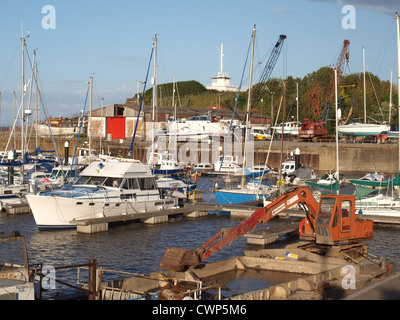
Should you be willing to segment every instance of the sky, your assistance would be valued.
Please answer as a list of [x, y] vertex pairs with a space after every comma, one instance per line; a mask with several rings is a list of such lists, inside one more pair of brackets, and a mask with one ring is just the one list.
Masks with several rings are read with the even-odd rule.
[[[145, 80], [155, 34], [158, 39], [158, 83], [171, 83], [175, 75], [176, 81], [196, 80], [206, 86], [211, 84], [211, 77], [216, 76], [220, 69], [219, 46], [224, 43], [224, 70], [231, 78], [231, 85], [239, 87], [254, 24], [256, 28], [255, 62], [261, 61], [264, 56], [269, 54], [280, 34], [288, 35], [282, 52], [271, 77], [284, 77], [289, 76], [302, 78], [307, 74], [334, 63], [345, 39], [350, 41], [350, 67], [346, 73], [362, 72], [362, 47], [365, 47], [366, 69], [384, 80], [390, 80], [390, 69], [393, 69], [393, 84], [398, 85], [395, 12], [400, 10], [400, 2], [396, 0], [242, 0], [168, 0], [139, 1], [116, 0], [112, 1], [98, 0], [69, 1], [61, 0], [2, 0], [0, 14], [0, 77], [1, 109], [0, 126], [11, 124], [13, 112], [12, 91], [16, 91], [18, 104], [21, 100], [21, 31], [25, 37], [28, 50], [25, 59], [25, 78], [27, 83], [31, 73], [28, 57], [32, 59], [34, 49], [37, 54], [39, 77], [49, 116], [57, 117], [78, 114], [84, 107], [89, 78], [94, 78], [93, 109], [98, 108], [103, 97], [105, 106], [117, 103], [125, 103], [126, 99], [136, 94], [138, 81]], [[354, 11], [345, 10], [349, 4]], [[49, 4], [54, 10], [48, 11]]]

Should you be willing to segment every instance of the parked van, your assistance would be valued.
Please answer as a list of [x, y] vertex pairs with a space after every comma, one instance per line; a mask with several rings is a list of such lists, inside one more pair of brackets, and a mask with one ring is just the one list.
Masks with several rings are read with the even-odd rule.
[[271, 135], [266, 127], [252, 127], [251, 133], [254, 137], [254, 140], [269, 140], [271, 139]]

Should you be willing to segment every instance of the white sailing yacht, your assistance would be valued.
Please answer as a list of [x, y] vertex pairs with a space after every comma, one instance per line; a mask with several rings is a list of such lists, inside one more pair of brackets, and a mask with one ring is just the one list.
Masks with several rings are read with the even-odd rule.
[[356, 122], [345, 125], [338, 125], [338, 133], [357, 137], [376, 136], [380, 135], [382, 132], [386, 132], [390, 131], [390, 126], [384, 123], [383, 124], [373, 123], [367, 123], [366, 109], [366, 105], [365, 72], [365, 60], [364, 47], [363, 50], [363, 72], [364, 94], [364, 123], [360, 123]]

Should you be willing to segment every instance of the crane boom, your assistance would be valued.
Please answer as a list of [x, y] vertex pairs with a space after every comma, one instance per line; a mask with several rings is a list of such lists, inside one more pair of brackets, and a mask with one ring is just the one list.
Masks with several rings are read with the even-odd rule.
[[280, 35], [274, 47], [261, 75], [259, 80], [258, 85], [254, 86], [252, 97], [252, 101], [257, 102], [260, 100], [261, 96], [265, 90], [264, 87], [270, 77], [278, 59], [282, 49], [284, 41], [285, 40], [287, 36], [285, 35]]
[[[334, 103], [335, 83], [335, 74], [333, 71], [332, 74], [329, 85], [321, 112], [320, 112], [317, 100], [317, 96], [318, 90], [312, 92], [311, 97], [313, 106], [314, 116], [314, 122], [306, 118], [302, 122], [301, 128], [299, 134], [299, 139], [306, 140], [314, 139], [318, 137], [322, 138], [327, 136], [328, 130], [327, 122], [331, 112], [331, 108]], [[349, 60], [349, 56], [348, 49], [350, 42], [349, 40], [344, 40], [343, 45], [338, 58], [335, 65], [333, 66], [337, 71], [338, 86], [340, 87], [341, 82], [345, 64]]]
[[[350, 42], [349, 40], [344, 40], [342, 48], [337, 61], [333, 68], [337, 70], [337, 84], [339, 88], [341, 83], [342, 77], [344, 70], [345, 63], [349, 61], [349, 54], [348, 49]], [[331, 77], [330, 84], [326, 93], [324, 105], [322, 110], [321, 115], [324, 119], [321, 121], [327, 122], [330, 115], [330, 110], [334, 102], [335, 84], [335, 77], [333, 72]]]

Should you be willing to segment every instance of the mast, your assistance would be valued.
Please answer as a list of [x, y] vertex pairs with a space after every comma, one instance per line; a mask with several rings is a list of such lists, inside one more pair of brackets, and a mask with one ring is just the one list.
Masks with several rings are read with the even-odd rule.
[[174, 119], [176, 122], [176, 111], [175, 96], [175, 86], [176, 78], [174, 73], [173, 82], [173, 92], [172, 101], [172, 105], [174, 109]]
[[154, 74], [153, 79], [153, 95], [152, 116], [152, 150], [151, 165], [155, 164], [154, 163], [154, 155], [155, 129], [155, 111], [157, 104], [157, 44], [158, 38], [157, 40], [157, 35], [155, 35], [154, 44], [154, 65], [153, 70]]
[[91, 162], [91, 158], [92, 140], [92, 105], [93, 87], [93, 76], [90, 77], [89, 86], [89, 109], [88, 128], [89, 146], [89, 165]]
[[[337, 69], [334, 70], [335, 80], [335, 116], [336, 126], [335, 124], [336, 130], [335, 136], [336, 140], [336, 167], [337, 179], [338, 183], [340, 183], [339, 164], [339, 151], [338, 146], [339, 148], [338, 137], [338, 82]], [[337, 194], [339, 194], [339, 189], [338, 187]]]
[[242, 177], [241, 186], [244, 187], [245, 181], [244, 173], [246, 164], [246, 159], [248, 132], [249, 122], [249, 118], [251, 107], [250, 109], [251, 101], [252, 81], [253, 71], [254, 49], [256, 31], [256, 27], [254, 24], [252, 35], [252, 47], [251, 60], [250, 67], [249, 88], [247, 106], [246, 117], [245, 138], [245, 142], [243, 154], [243, 160]]
[[39, 126], [40, 112], [38, 102], [38, 82], [37, 77], [38, 73], [37, 62], [34, 67], [34, 71], [35, 77], [34, 75], [35, 83], [35, 122], [36, 140], [36, 147], [39, 146], [39, 136], [38, 132]]
[[390, 88], [389, 105], [389, 118], [388, 123], [390, 128], [391, 121], [391, 117], [392, 101], [392, 87], [393, 73], [393, 69], [390, 69]]
[[[15, 90], [13, 90], [13, 118], [15, 121], [16, 100], [17, 102], [16, 94]], [[14, 127], [12, 130], [12, 132], [14, 140], [13, 150], [16, 150], [16, 131]]]
[[[396, 11], [396, 16], [395, 16], [397, 24], [397, 51], [398, 69], [398, 106], [400, 106], [400, 93], [399, 95], [400, 89], [400, 40], [399, 21], [399, 16], [397, 12]], [[399, 120], [400, 118], [400, 112], [399, 114]], [[400, 130], [399, 131], [400, 133]]]
[[24, 53], [25, 39], [23, 36], [23, 31], [21, 30], [22, 34], [21, 35], [21, 72], [21, 122], [21, 149], [23, 160], [24, 158], [24, 148], [25, 150], [24, 141], [24, 102], [25, 84], [24, 73], [25, 75], [24, 64]]
[[224, 55], [223, 48], [223, 43], [221, 43], [220, 61], [220, 75], [223, 76], [223, 59]]
[[364, 47], [362, 48], [363, 58], [363, 79], [364, 97], [364, 123], [366, 123], [366, 91], [365, 67], [365, 54]]
[[99, 143], [99, 154], [103, 154], [102, 151], [102, 142], [103, 126], [103, 115], [104, 101], [104, 97], [102, 97], [101, 100], [101, 125], [100, 127], [101, 129]]
[[396, 13], [396, 17], [395, 15], [397, 27], [397, 50], [398, 70], [398, 110], [399, 126], [398, 130], [399, 134], [399, 172], [400, 170], [400, 39], [399, 20], [399, 16], [397, 12]]

